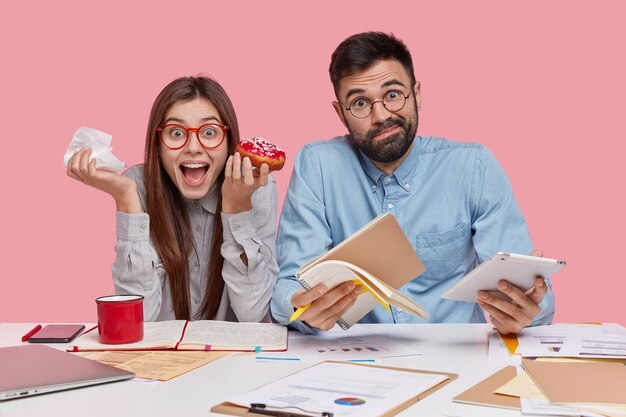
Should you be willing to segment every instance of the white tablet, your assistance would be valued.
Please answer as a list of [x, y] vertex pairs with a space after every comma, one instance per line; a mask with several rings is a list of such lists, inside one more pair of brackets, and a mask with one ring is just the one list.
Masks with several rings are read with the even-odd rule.
[[527, 291], [534, 286], [535, 277], [540, 276], [547, 278], [567, 264], [565, 261], [547, 258], [499, 252], [479, 265], [456, 283], [442, 293], [442, 298], [453, 300], [471, 302], [477, 302], [477, 291], [483, 290], [503, 299], [511, 299], [497, 289], [497, 283], [503, 278], [523, 291]]

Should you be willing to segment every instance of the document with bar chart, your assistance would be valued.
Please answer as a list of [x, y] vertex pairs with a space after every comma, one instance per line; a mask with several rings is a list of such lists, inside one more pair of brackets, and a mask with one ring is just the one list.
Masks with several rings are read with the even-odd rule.
[[336, 361], [372, 361], [383, 358], [420, 355], [421, 353], [410, 347], [395, 341], [384, 334], [345, 336], [338, 335], [334, 331], [324, 334], [310, 335], [290, 334], [288, 350], [284, 352], [261, 352], [256, 355], [258, 360], [297, 360], [315, 362], [331, 360]]

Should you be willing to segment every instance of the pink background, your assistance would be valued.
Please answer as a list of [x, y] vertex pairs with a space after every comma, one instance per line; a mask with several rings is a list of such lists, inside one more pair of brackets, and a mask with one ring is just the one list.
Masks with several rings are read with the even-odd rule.
[[626, 282], [623, 264], [626, 208], [624, 200], [626, 67], [624, 56], [626, 2], [533, 1], [513, 3], [497, 1], [375, 2], [284, 2], [280, 7], [268, 2], [168, 2], [168, 6], [127, 2], [119, 6], [60, 1], [3, 5], [0, 35], [2, 54], [1, 98], [2, 136], [2, 274], [0, 292], [0, 321], [95, 321], [95, 297], [113, 293], [110, 269], [115, 241], [114, 203], [110, 197], [67, 177], [61, 160], [74, 131], [83, 124], [113, 134], [114, 153], [129, 164], [141, 163], [149, 108], [158, 92], [173, 78], [206, 72], [222, 83], [235, 103], [243, 136], [262, 135], [283, 146], [289, 158], [285, 169], [276, 174], [282, 203], [296, 152], [304, 143], [345, 133], [330, 104], [334, 97], [327, 73], [330, 55], [338, 43], [351, 34], [367, 30], [391, 31], [404, 40], [412, 51], [423, 94], [420, 133], [483, 143], [493, 150], [509, 175], [536, 244], [547, 256], [565, 259], [569, 266], [553, 278], [557, 299], [557, 321], [587, 321], [626, 322], [623, 304]]

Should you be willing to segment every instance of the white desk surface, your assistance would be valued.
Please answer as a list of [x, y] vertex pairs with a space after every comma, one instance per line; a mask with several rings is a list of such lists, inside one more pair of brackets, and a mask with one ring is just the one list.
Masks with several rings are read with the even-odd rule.
[[[230, 356], [204, 366], [167, 382], [124, 381], [0, 402], [0, 417], [17, 416], [62, 416], [177, 416], [184, 417], [218, 415], [210, 413], [209, 408], [233, 395], [245, 392], [306, 367], [311, 364], [297, 361], [257, 361], [253, 355], [243, 356]], [[492, 327], [486, 324], [365, 324], [354, 326], [361, 329], [373, 326], [377, 333], [384, 331], [395, 340], [414, 347], [424, 355], [419, 356], [378, 360], [377, 364], [427, 370], [458, 373], [457, 379], [399, 414], [399, 416], [458, 417], [520, 416], [521, 412], [488, 407], [452, 403], [452, 398], [496, 371], [487, 367], [488, 334]], [[0, 323], [0, 346], [21, 345], [21, 337], [33, 327], [33, 323]], [[53, 344], [58, 348], [65, 348], [65, 344]], [[9, 377], [0, 370], [0, 378]]]

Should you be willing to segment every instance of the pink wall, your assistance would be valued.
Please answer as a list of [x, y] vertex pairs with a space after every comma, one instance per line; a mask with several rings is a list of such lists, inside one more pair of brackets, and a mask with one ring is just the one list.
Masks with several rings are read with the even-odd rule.
[[111, 198], [66, 177], [61, 158], [75, 129], [84, 124], [113, 134], [114, 153], [129, 164], [141, 163], [149, 107], [162, 87], [175, 77], [203, 72], [218, 78], [234, 100], [243, 135], [265, 135], [286, 149], [289, 159], [286, 168], [276, 175], [282, 202], [296, 151], [306, 142], [345, 133], [330, 104], [333, 94], [327, 75], [330, 54], [341, 40], [353, 33], [368, 30], [391, 31], [406, 41], [413, 53], [423, 95], [420, 133], [483, 143], [492, 149], [508, 172], [538, 248], [548, 256], [566, 259], [569, 266], [554, 277], [558, 321], [596, 320], [626, 324], [625, 308], [626, 278], [623, 266], [626, 207], [624, 199], [626, 66], [624, 58], [626, 2], [609, 0], [600, 2], [534, 1], [514, 4], [500, 1], [382, 2], [352, 1], [327, 3], [283, 2], [279, 8], [267, 2], [222, 2], [177, 2], [177, 7], [151, 5], [95, 6], [82, 2], [56, 1], [3, 6], [0, 30], [2, 61], [0, 78], [3, 162], [2, 166], [2, 274], [0, 290], [0, 321], [95, 321], [95, 297], [113, 292], [110, 269], [114, 256], [114, 205]]

